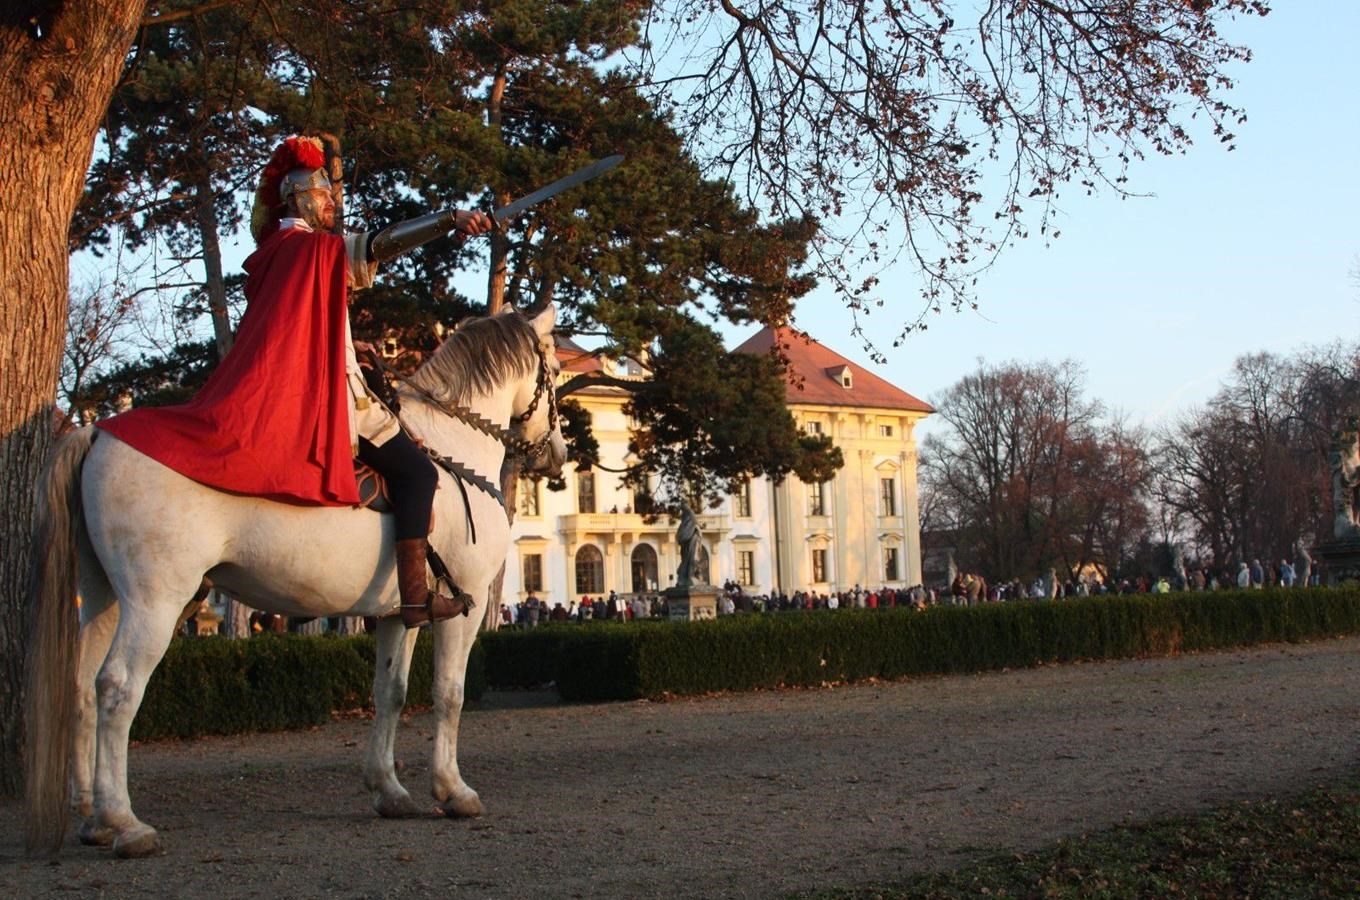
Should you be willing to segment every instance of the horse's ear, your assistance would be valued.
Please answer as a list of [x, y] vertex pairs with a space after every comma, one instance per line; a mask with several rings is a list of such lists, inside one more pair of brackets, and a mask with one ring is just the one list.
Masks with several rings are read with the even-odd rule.
[[556, 317], [556, 311], [555, 304], [549, 303], [540, 313], [532, 318], [531, 321], [535, 331], [541, 339], [550, 335], [555, 325]]

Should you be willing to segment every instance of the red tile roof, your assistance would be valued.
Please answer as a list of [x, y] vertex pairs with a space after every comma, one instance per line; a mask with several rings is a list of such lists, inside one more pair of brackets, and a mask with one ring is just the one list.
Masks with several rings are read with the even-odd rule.
[[591, 352], [581, 347], [569, 338], [562, 335], [554, 335], [556, 354], [563, 371], [577, 373], [603, 371], [603, 366], [598, 357], [594, 356]]
[[[791, 327], [772, 328], [767, 326], [736, 348], [737, 352], [766, 353], [778, 341], [788, 361], [789, 380], [786, 386], [787, 400], [792, 403], [895, 409], [926, 413], [935, 412], [932, 406], [897, 387]], [[849, 368], [852, 387], [845, 388], [837, 376], [841, 368]]]

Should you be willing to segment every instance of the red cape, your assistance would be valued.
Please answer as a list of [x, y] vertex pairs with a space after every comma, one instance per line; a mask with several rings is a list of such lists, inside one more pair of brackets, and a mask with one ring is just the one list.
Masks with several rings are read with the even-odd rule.
[[358, 503], [349, 434], [350, 405], [345, 377], [346, 271], [347, 262], [343, 240], [337, 235], [292, 228], [271, 234], [245, 262], [247, 307], [231, 350], [190, 404], [136, 409], [96, 424], [134, 448], [191, 479], [222, 490], [297, 503], [350, 506]]

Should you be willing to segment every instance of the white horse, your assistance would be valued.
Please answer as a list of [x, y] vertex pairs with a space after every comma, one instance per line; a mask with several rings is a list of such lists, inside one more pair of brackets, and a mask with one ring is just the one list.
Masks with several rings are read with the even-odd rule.
[[[382, 616], [398, 605], [392, 518], [364, 509], [298, 506], [224, 493], [185, 478], [107, 434], [85, 428], [59, 441], [39, 489], [35, 584], [38, 626], [29, 666], [26, 823], [28, 849], [58, 849], [65, 833], [68, 801], [85, 819], [78, 835], [85, 844], [111, 844], [118, 857], [137, 857], [161, 852], [158, 834], [133, 814], [127, 787], [128, 733], [149, 678], [172, 638], [177, 618], [204, 577], [261, 609], [292, 616]], [[490, 482], [479, 489], [474, 475], [464, 491], [441, 469], [432, 543], [463, 587], [483, 604], [509, 548], [508, 518], [496, 491], [507, 445], [527, 454], [537, 469], [559, 472], [566, 453], [556, 414], [555, 381], [559, 368], [551, 338], [556, 313], [552, 306], [531, 320], [515, 311], [473, 320], [457, 329], [399, 392], [403, 418], [416, 438]], [[477, 613], [433, 624], [435, 732], [431, 790], [446, 816], [481, 815], [482, 802], [461, 777], [455, 756], [466, 663], [483, 615]], [[375, 810], [386, 817], [422, 815], [430, 809], [414, 801], [398, 780], [392, 751], [416, 637], [396, 616], [379, 619], [374, 698], [377, 713], [363, 769]]]

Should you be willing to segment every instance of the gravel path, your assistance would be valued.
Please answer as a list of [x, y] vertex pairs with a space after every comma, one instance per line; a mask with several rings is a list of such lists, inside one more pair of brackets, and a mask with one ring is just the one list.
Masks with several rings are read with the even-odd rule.
[[[810, 888], [888, 881], [912, 870], [958, 867], [982, 852], [1037, 847], [1056, 838], [1119, 823], [1203, 810], [1231, 800], [1285, 793], [1360, 770], [1360, 638], [1171, 658], [1112, 662], [823, 689], [720, 696], [672, 702], [566, 706], [543, 694], [495, 694], [463, 716], [461, 768], [489, 810], [482, 820], [383, 821], [371, 813], [358, 775], [368, 722], [343, 720], [309, 732], [147, 744], [132, 749], [130, 781], [140, 817], [159, 828], [170, 853], [147, 861], [116, 861], [107, 850], [81, 847], [71, 837], [58, 863], [23, 859], [16, 806], [0, 805], [0, 896], [57, 895], [224, 897], [775, 897]], [[399, 731], [398, 748], [413, 795], [426, 791], [431, 720], [416, 714]]]

